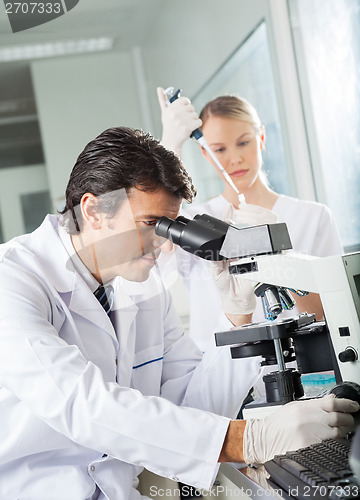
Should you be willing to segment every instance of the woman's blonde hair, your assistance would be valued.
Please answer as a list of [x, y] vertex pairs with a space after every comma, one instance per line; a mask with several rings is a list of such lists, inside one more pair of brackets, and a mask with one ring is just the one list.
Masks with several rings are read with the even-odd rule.
[[235, 119], [250, 123], [254, 128], [257, 133], [259, 133], [262, 125], [256, 110], [246, 99], [233, 95], [223, 95], [225, 96], [220, 96], [208, 102], [203, 108], [200, 114], [200, 117], [204, 125], [208, 119], [212, 116], [222, 117]]

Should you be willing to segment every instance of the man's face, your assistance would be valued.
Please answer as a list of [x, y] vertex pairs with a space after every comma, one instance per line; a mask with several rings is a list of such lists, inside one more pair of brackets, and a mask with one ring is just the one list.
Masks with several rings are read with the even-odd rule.
[[128, 280], [135, 281], [143, 281], [147, 279], [151, 270], [160, 254], [162, 245], [167, 241], [155, 234], [155, 225], [160, 217], [165, 216], [173, 219], [177, 217], [181, 204], [181, 200], [161, 188], [154, 192], [144, 192], [132, 187], [126, 200], [122, 202], [115, 216], [111, 218], [105, 218], [100, 228], [96, 233], [96, 240], [94, 244], [95, 265], [103, 283], [117, 276], [121, 276]]

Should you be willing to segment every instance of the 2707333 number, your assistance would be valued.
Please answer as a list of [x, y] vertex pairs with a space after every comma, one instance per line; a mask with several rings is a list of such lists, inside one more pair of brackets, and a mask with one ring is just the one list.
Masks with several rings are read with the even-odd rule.
[[342, 486], [338, 485], [316, 486], [304, 486], [304, 496], [309, 496], [310, 498], [317, 494], [317, 495], [326, 497], [331, 494], [335, 497], [342, 498], [355, 498], [359, 495], [360, 491], [360, 487], [353, 484], [352, 484]]
[[5, 3], [6, 14], [16, 14], [20, 13], [25, 14], [57, 14], [61, 13], [61, 3], [43, 3], [31, 2], [27, 3], [23, 2], [15, 2], [11, 3]]

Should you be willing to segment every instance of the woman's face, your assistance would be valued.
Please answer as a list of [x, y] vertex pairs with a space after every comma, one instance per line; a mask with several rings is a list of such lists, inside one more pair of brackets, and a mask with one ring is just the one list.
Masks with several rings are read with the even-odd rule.
[[[262, 158], [261, 151], [265, 145], [264, 128], [258, 133], [250, 123], [236, 119], [211, 116], [202, 127], [203, 134], [209, 146], [233, 181], [240, 192], [246, 191], [253, 185], [257, 178], [262, 165]], [[203, 150], [204, 155], [208, 161], [214, 164], [207, 152]]]

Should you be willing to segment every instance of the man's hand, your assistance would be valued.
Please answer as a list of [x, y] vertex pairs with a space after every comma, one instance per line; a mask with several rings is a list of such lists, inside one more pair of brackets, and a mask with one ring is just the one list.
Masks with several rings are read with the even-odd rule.
[[255, 463], [260, 464], [272, 459], [276, 455], [303, 448], [330, 438], [337, 438], [350, 431], [355, 422], [352, 414], [359, 409], [359, 404], [348, 399], [336, 398], [331, 394], [322, 398], [291, 402], [286, 404], [269, 416], [261, 420], [250, 419], [246, 423], [243, 439], [243, 451], [244, 461], [249, 464]]
[[161, 144], [181, 157], [182, 149], [184, 143], [195, 129], [201, 127], [202, 123], [189, 99], [185, 97], [180, 97], [174, 101], [171, 105], [167, 105], [167, 99], [164, 93], [164, 89], [160, 87], [157, 90], [158, 99], [161, 110], [161, 115], [163, 130]]
[[248, 464], [261, 464], [271, 459], [276, 455], [303, 448], [330, 438], [338, 438], [353, 430], [354, 418], [351, 414], [357, 412], [360, 407], [358, 403], [348, 399], [336, 398], [332, 395], [323, 397], [325, 398], [291, 402], [286, 404], [263, 420], [250, 419], [246, 421], [242, 420], [231, 420], [229, 426], [219, 458], [219, 462], [244, 462]]

